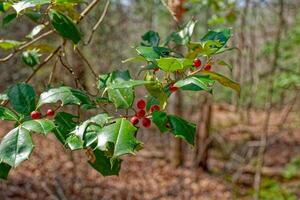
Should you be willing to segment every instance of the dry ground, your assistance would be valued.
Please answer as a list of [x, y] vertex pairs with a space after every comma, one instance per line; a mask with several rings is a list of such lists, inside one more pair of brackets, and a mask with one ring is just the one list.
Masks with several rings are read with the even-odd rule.
[[[195, 170], [190, 167], [190, 160], [189, 156], [185, 167], [180, 169], [172, 169], [166, 159], [161, 158], [161, 155], [168, 155], [169, 148], [163, 146], [169, 143], [169, 137], [156, 134], [153, 136], [149, 131], [147, 136], [140, 137], [146, 143], [145, 148], [135, 156], [127, 156], [124, 160], [121, 172], [119, 177], [103, 177], [86, 164], [87, 157], [81, 152], [70, 153], [65, 151], [61, 144], [59, 144], [51, 134], [45, 138], [37, 135], [33, 137], [36, 145], [35, 150], [30, 159], [16, 169], [12, 171], [7, 181], [1, 181], [0, 188], [0, 200], [41, 200], [55, 199], [68, 200], [79, 200], [83, 199], [90, 200], [98, 199], [117, 200], [156, 200], [160, 199], [169, 200], [173, 199], [184, 200], [220, 200], [233, 199], [232, 190], [232, 184], [224, 180], [224, 173], [220, 173], [208, 174], [199, 170]], [[259, 132], [255, 129], [259, 129], [262, 113], [257, 112], [253, 124], [246, 128], [239, 123], [240, 117], [231, 110], [221, 109], [216, 107], [214, 127], [215, 131], [224, 141], [218, 145], [218, 138], [215, 145], [217, 148], [211, 152], [212, 158], [209, 163], [221, 163], [232, 162], [232, 157], [225, 159], [219, 156], [239, 148], [239, 144], [242, 144], [250, 138], [255, 138]], [[267, 152], [266, 161], [267, 166], [283, 167], [293, 156], [300, 155], [300, 130], [297, 126], [292, 129], [290, 129], [271, 144]], [[5, 133], [6, 129], [2, 124], [1, 136]], [[297, 117], [292, 118], [288, 121], [299, 122]], [[235, 143], [234, 147], [225, 145]], [[186, 153], [191, 154], [189, 147]], [[273, 122], [278, 119], [274, 115]], [[273, 129], [274, 135], [277, 129]], [[218, 130], [222, 130], [219, 134]]]

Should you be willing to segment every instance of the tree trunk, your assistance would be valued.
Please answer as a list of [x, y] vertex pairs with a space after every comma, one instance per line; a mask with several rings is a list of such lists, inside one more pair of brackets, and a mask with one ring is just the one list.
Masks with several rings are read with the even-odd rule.
[[208, 94], [204, 96], [204, 101], [202, 104], [202, 110], [200, 113], [198, 124], [197, 128], [198, 127], [196, 135], [196, 144], [194, 156], [194, 167], [197, 168], [199, 167], [206, 171], [209, 171], [208, 164], [209, 147], [211, 142], [210, 139], [210, 130], [212, 115], [212, 97]]

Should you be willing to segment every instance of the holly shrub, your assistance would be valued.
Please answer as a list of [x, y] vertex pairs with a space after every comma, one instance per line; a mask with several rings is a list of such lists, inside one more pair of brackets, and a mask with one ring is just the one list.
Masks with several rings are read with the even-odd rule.
[[[80, 29], [80, 22], [100, 1], [94, 0], [88, 3], [82, 11], [76, 6], [84, 1], [78, 0], [23, 0], [19, 1], [7, 0], [0, 3], [0, 10], [3, 16], [3, 23], [8, 24], [13, 20], [20, 17], [19, 24], [25, 18], [31, 19], [36, 25], [32, 31], [24, 38], [18, 40], [0, 39], [0, 48], [8, 52], [6, 56], [0, 59], [1, 64], [18, 55], [25, 64], [32, 68], [32, 74], [25, 80], [10, 86], [0, 96], [1, 100], [0, 115], [1, 120], [15, 122], [15, 127], [2, 138], [0, 145], [0, 178], [6, 179], [10, 170], [28, 159], [34, 148], [32, 134], [54, 134], [59, 142], [63, 144], [65, 148], [73, 151], [78, 150], [86, 151], [89, 164], [104, 176], [119, 174], [122, 158], [126, 154], [133, 154], [144, 146], [136, 137], [140, 128], [149, 128], [152, 122], [163, 133], [170, 133], [177, 137], [181, 138], [191, 145], [195, 145], [196, 125], [178, 116], [166, 113], [166, 108], [170, 95], [179, 91], [204, 91], [211, 93], [216, 82], [240, 92], [239, 84], [220, 74], [213, 71], [215, 65], [227, 65], [225, 61], [216, 59], [215, 55], [231, 50], [226, 44], [231, 36], [231, 29], [211, 30], [199, 40], [191, 41], [196, 22], [191, 20], [183, 27], [177, 31], [171, 33], [163, 42], [157, 32], [149, 31], [143, 34], [141, 43], [135, 47], [137, 55], [124, 61], [141, 63], [141, 69], [133, 76], [141, 79], [133, 79], [128, 70], [118, 70], [98, 75], [79, 49], [89, 44], [102, 19], [97, 22], [93, 28], [87, 41], [83, 38], [83, 33]], [[51, 81], [41, 94], [37, 94], [33, 86], [29, 84], [32, 78], [42, 67], [46, 67], [48, 62], [55, 59], [63, 67], [68, 70], [76, 83], [75, 88], [66, 85], [58, 87]], [[66, 61], [65, 45], [73, 43], [74, 49], [89, 66], [94, 75], [97, 82], [98, 95], [92, 95], [80, 85], [79, 78]], [[135, 100], [135, 87], [144, 87], [148, 95], [141, 99]], [[53, 44], [44, 38], [61, 36], [61, 42], [58, 46], [53, 48]], [[89, 110], [94, 110], [97, 115], [84, 119], [78, 115]], [[78, 109], [77, 114], [67, 112], [66, 106], [73, 106], [74, 110]], [[109, 112], [111, 106], [115, 106], [115, 112]], [[42, 49], [51, 45], [50, 52]], [[41, 112], [46, 109], [46, 113]]]

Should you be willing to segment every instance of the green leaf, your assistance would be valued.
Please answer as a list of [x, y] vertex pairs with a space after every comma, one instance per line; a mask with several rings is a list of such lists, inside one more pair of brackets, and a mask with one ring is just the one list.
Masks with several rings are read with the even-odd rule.
[[62, 106], [67, 105], [91, 105], [92, 103], [89, 98], [87, 94], [83, 91], [69, 87], [65, 86], [63, 86], [58, 88], [54, 88], [42, 93], [38, 102], [37, 107], [38, 108], [45, 104], [52, 103], [56, 103], [60, 101]]
[[19, 46], [25, 43], [23, 42], [12, 40], [0, 40], [0, 48], [5, 49], [3, 50], [8, 50]]
[[0, 144], [0, 162], [3, 162], [13, 167], [17, 167], [20, 163], [29, 158], [34, 146], [32, 142], [32, 139], [29, 131], [21, 127], [17, 127], [9, 132], [2, 140]]
[[141, 44], [144, 46], [159, 46], [160, 38], [159, 34], [157, 32], [151, 31], [149, 31], [145, 33], [142, 37], [143, 42]]
[[146, 73], [145, 78], [146, 81], [151, 81], [151, 84], [146, 84], [145, 86], [149, 94], [155, 98], [159, 101], [159, 104], [162, 109], [164, 109], [166, 105], [168, 97], [166, 93], [164, 92], [164, 88], [161, 82], [155, 77], [151, 74], [150, 73]]
[[95, 116], [94, 116], [75, 127], [75, 129], [71, 132], [69, 137], [65, 140], [70, 149], [73, 150], [83, 148], [84, 146], [88, 146], [90, 145], [97, 140], [97, 133], [100, 129], [97, 127], [103, 127], [110, 117], [109, 117], [107, 113], [102, 113]]
[[160, 57], [160, 55], [155, 51], [154, 51], [153, 47], [140, 46], [136, 48], [136, 50], [140, 56], [144, 57], [147, 61], [152, 61], [156, 59], [159, 59]]
[[29, 67], [33, 67], [38, 64], [40, 63], [39, 59], [41, 56], [41, 55], [37, 49], [31, 49], [33, 50], [28, 50], [22, 53], [22, 60], [24, 63], [25, 64], [29, 66]]
[[41, 24], [43, 25], [38, 25], [34, 27], [30, 33], [25, 37], [31, 39], [33, 38], [41, 32], [45, 27], [45, 25]]
[[106, 113], [101, 113], [85, 121], [81, 124], [77, 126], [76, 126], [74, 131], [72, 131], [72, 134], [77, 135], [80, 139], [84, 139], [85, 133], [89, 125], [94, 124], [96, 124], [100, 126], [101, 127], [103, 127], [109, 118], [108, 114]]
[[127, 88], [131, 88], [142, 85], [149, 84], [151, 83], [151, 81], [137, 80], [128, 80], [130, 81], [125, 81], [117, 83], [113, 83], [108, 86], [107, 88], [110, 89], [118, 89]]
[[128, 108], [132, 106], [134, 99], [134, 93], [133, 89], [128, 87], [119, 89], [114, 89], [108, 88], [114, 85], [119, 86], [131, 80], [131, 78], [128, 70], [124, 71], [123, 71], [118, 70], [106, 75], [102, 75], [102, 79], [100, 78], [99, 82], [98, 87], [106, 87], [107, 93], [108, 91], [108, 97], [111, 102], [113, 102], [116, 108]]
[[56, 128], [54, 131], [54, 133], [57, 138], [63, 145], [65, 144], [70, 132], [75, 128], [77, 124], [73, 119], [78, 117], [71, 114], [64, 112], [58, 112], [55, 116], [54, 121]]
[[59, 34], [65, 38], [72, 40], [74, 44], [78, 44], [81, 39], [81, 34], [72, 19], [60, 12], [54, 10], [50, 10], [49, 14], [50, 20], [53, 26]]
[[9, 100], [11, 105], [13, 109], [20, 113], [25, 115], [29, 115], [35, 108], [35, 93], [34, 89], [30, 85], [23, 83], [18, 83], [9, 88], [8, 93]]
[[[214, 47], [214, 52], [216, 52], [223, 47], [224, 47], [231, 36], [231, 29], [221, 29], [219, 30], [210, 30], [202, 39], [201, 37], [201, 42], [209, 42], [212, 44], [208, 46], [211, 46], [213, 49]], [[215, 42], [218, 42], [218, 44], [217, 46]]]
[[55, 126], [55, 123], [54, 125], [53, 121], [45, 119], [39, 119], [37, 120], [33, 120], [27, 121], [22, 124], [22, 127], [30, 131], [36, 132], [37, 133], [41, 133], [45, 135], [46, 135], [53, 130], [54, 130]]
[[42, 5], [47, 4], [51, 2], [50, 0], [24, 0], [20, 1], [12, 5], [12, 6], [16, 11], [18, 13], [25, 9], [33, 7]]
[[95, 160], [93, 161], [89, 161], [89, 163], [90, 165], [104, 176], [119, 175], [119, 173], [121, 166], [121, 162], [123, 162], [119, 159], [116, 159], [115, 162], [111, 163], [110, 158], [106, 156], [104, 152], [98, 149], [96, 149], [93, 151], [93, 155]]
[[74, 150], [78, 150], [83, 148], [84, 147], [84, 143], [82, 139], [81, 141], [81, 137], [80, 139], [79, 136], [73, 134], [71, 135], [66, 139], [66, 143], [69, 148], [73, 151]]
[[17, 14], [18, 13], [12, 13], [7, 15], [3, 18], [2, 24], [4, 25], [4, 26], [8, 24], [14, 20], [15, 18], [16, 20]]
[[5, 12], [10, 8], [12, 4], [9, 2], [0, 2], [0, 10], [1, 12]]
[[204, 70], [200, 72], [203, 74], [205, 74], [210, 76], [210, 78], [217, 81], [221, 84], [227, 87], [234, 89], [238, 94], [239, 95], [240, 95], [241, 89], [240, 84], [239, 84], [228, 78], [222, 75], [215, 72], [210, 71], [206, 71]]
[[164, 112], [158, 111], [154, 111], [152, 115], [152, 120], [154, 124], [158, 127], [161, 132], [165, 132], [169, 130], [167, 127], [167, 124], [169, 120], [167, 114]]
[[181, 30], [177, 32], [173, 32], [167, 39], [167, 43], [171, 42], [169, 41], [173, 41], [178, 45], [185, 45], [189, 43], [191, 39], [194, 30], [195, 24], [196, 26], [197, 21], [192, 20], [188, 22]]
[[175, 72], [179, 70], [183, 70], [187, 68], [192, 66], [193, 65], [193, 61], [192, 59], [178, 58], [174, 58], [170, 57], [168, 58], [161, 58], [156, 60], [159, 67], [160, 68], [164, 71], [169, 72]]
[[116, 122], [110, 125], [103, 127], [99, 133], [98, 134], [98, 141], [97, 146], [100, 150], [105, 151], [107, 151], [109, 143], [113, 143], [114, 145], [113, 153], [112, 158], [116, 158], [125, 154], [132, 154], [141, 147], [141, 143], [135, 138], [135, 134], [137, 130], [129, 121], [123, 118], [121, 120], [121, 118], [116, 120]]
[[7, 165], [9, 164], [4, 163], [0, 163], [0, 179], [2, 179], [6, 180], [11, 169], [11, 166]]
[[182, 89], [182, 90], [186, 90], [195, 91], [204, 90], [210, 92], [211, 92], [212, 88], [214, 84], [214, 80], [212, 80], [209, 76], [201, 75], [192, 75], [194, 76], [190, 76], [182, 80], [180, 80], [173, 85]]
[[196, 132], [196, 125], [185, 120], [179, 117], [173, 115], [169, 115], [169, 120], [171, 128], [172, 133], [176, 136], [174, 137], [179, 137], [187, 141], [189, 144], [194, 145], [195, 136]]
[[129, 58], [125, 60], [122, 61], [122, 63], [133, 62], [143, 62], [147, 61], [144, 57], [140, 56], [136, 56], [136, 57]]
[[1, 106], [0, 107], [0, 118], [1, 120], [14, 121], [18, 121], [19, 117], [20, 116], [16, 116], [18, 115], [16, 114], [8, 108]]

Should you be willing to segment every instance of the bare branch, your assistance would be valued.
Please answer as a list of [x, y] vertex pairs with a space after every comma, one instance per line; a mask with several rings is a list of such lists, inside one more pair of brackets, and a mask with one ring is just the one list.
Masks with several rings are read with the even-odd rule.
[[92, 73], [97, 80], [97, 76], [98, 77], [96, 72], [95, 71], [92, 66], [87, 59], [86, 57], [85, 59], [85, 57], [81, 51], [77, 48], [76, 49], [76, 50], [79, 55], [85, 62]]
[[51, 34], [54, 33], [54, 30], [49, 30], [51, 31], [46, 32], [30, 41], [26, 43], [14, 50], [15, 51], [11, 53], [5, 57], [0, 59], [0, 62], [5, 62], [12, 58], [15, 54], [21, 51], [34, 43]]
[[110, 4], [110, 0], [107, 0], [106, 4], [101, 16], [100, 17], [97, 22], [92, 29], [92, 31], [89, 37], [89, 38], [86, 43], [83, 44], [86, 45], [90, 44], [90, 43], [92, 40], [93, 36], [95, 32], [99, 27], [103, 20], [108, 10], [109, 4]]

